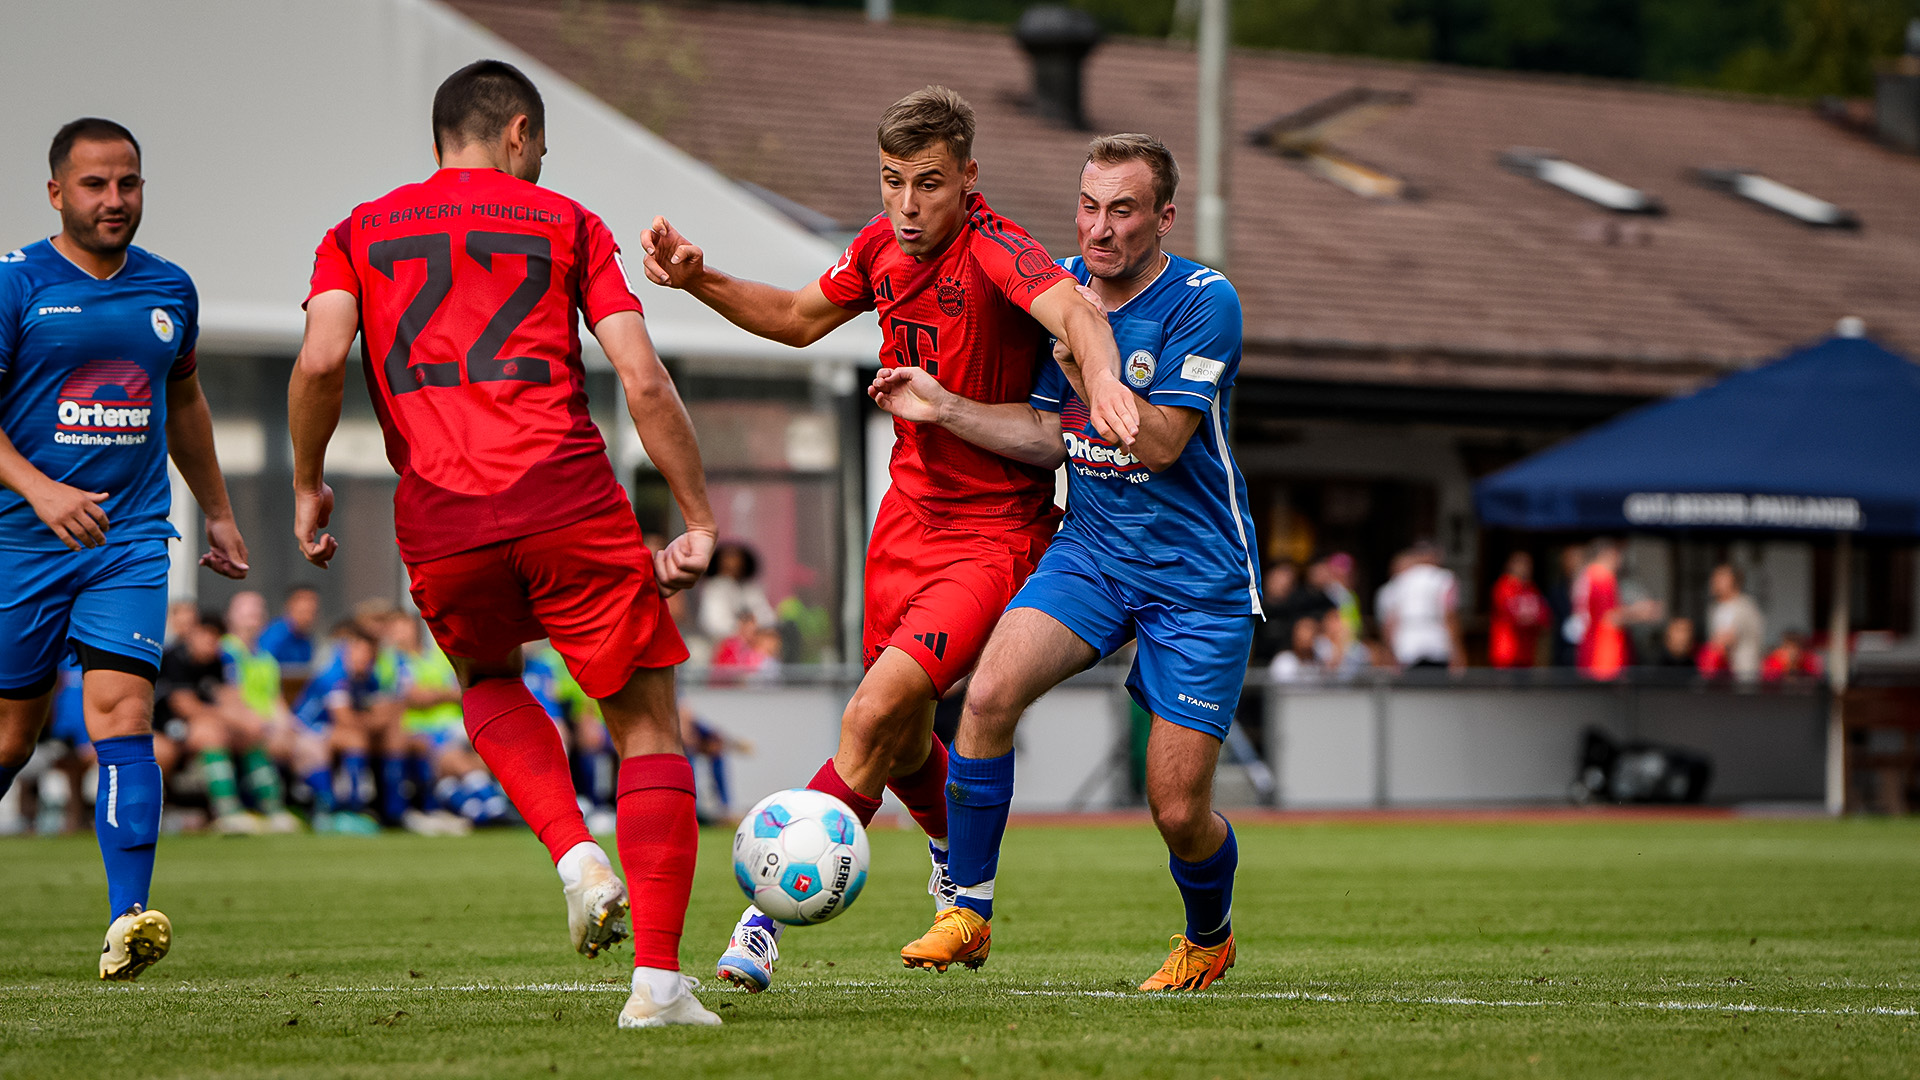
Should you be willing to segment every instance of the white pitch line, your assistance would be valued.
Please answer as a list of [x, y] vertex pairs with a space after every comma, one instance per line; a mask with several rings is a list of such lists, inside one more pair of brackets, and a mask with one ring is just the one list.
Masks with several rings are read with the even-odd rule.
[[1016, 996], [1052, 997], [1137, 998], [1144, 1000], [1284, 1000], [1350, 1004], [1446, 1005], [1468, 1007], [1512, 1008], [1550, 1008], [1554, 1007], [1617, 1008], [1676, 1011], [1714, 1011], [1798, 1015], [1878, 1015], [1898, 1017], [1920, 1016], [1920, 1010], [1906, 1007], [1874, 1006], [1823, 1008], [1800, 1008], [1739, 1003], [1622, 1001], [1618, 1002], [1567, 1002], [1540, 1000], [1508, 1000], [1447, 997], [1358, 996], [1284, 991], [1235, 993], [1210, 991], [1191, 997], [1161, 997], [1150, 999], [1144, 995], [1108, 990], [1034, 990], [1008, 989], [1001, 992]]
[[[1748, 1002], [1727, 1003], [1668, 1001], [1575, 1002], [1542, 1000], [1484, 999], [1454, 996], [1365, 996], [1305, 991], [1210, 991], [1194, 995], [1149, 995], [1119, 990], [986, 988], [984, 992], [1019, 997], [1130, 999], [1146, 1002], [1197, 1002], [1227, 1000], [1266, 1000], [1368, 1005], [1437, 1005], [1473, 1008], [1613, 1008], [1660, 1011], [1686, 1011], [1789, 1015], [1917, 1017], [1920, 1009], [1895, 1006], [1790, 1007], [1761, 1005]], [[291, 995], [320, 994], [547, 993], [626, 993], [629, 987], [619, 984], [567, 982], [563, 983], [358, 986], [288, 986], [275, 992]], [[785, 987], [785, 993], [863, 992], [878, 988], [918, 993], [922, 990], [885, 982], [852, 980]], [[112, 993], [257, 993], [249, 987], [208, 987], [185, 984], [170, 986], [128, 986], [100, 988]], [[72, 991], [77, 987], [17, 986], [0, 988], [0, 994]], [[723, 988], [703, 987], [707, 992], [727, 992]]]

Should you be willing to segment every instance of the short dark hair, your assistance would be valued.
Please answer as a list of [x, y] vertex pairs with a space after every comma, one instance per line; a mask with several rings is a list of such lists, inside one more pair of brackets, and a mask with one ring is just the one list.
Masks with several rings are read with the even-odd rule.
[[1179, 169], [1172, 154], [1161, 141], [1150, 135], [1138, 133], [1123, 133], [1094, 138], [1089, 144], [1087, 162], [1108, 166], [1138, 159], [1147, 165], [1153, 178], [1154, 210], [1162, 210], [1173, 200], [1179, 180]]
[[212, 609], [201, 609], [198, 614], [197, 623], [200, 627], [211, 630], [218, 636], [224, 637], [228, 631], [228, 625], [223, 615], [219, 612]]
[[928, 86], [897, 101], [884, 112], [878, 130], [879, 149], [890, 156], [908, 158], [926, 151], [936, 143], [944, 144], [962, 165], [972, 159], [971, 148], [975, 133], [975, 121], [973, 109], [957, 92], [943, 86]]
[[329, 635], [332, 638], [343, 641], [350, 640], [359, 640], [378, 650], [380, 642], [376, 635], [357, 620], [349, 618], [338, 622], [333, 626]]
[[310, 593], [318, 597], [320, 591], [315, 585], [304, 583], [297, 583], [288, 587], [285, 593], [285, 598], [290, 599], [297, 595], [305, 593]]
[[133, 146], [137, 163], [142, 155], [138, 141], [126, 127], [112, 120], [96, 117], [83, 117], [72, 121], [61, 127], [52, 140], [49, 152], [50, 175], [57, 176], [69, 160], [74, 143], [83, 139], [99, 141], [124, 141]]
[[544, 107], [541, 95], [531, 80], [517, 68], [503, 61], [487, 59], [474, 62], [450, 75], [437, 90], [431, 111], [435, 147], [442, 152], [470, 143], [490, 141], [499, 135], [517, 115], [527, 115], [531, 132], [544, 131]]

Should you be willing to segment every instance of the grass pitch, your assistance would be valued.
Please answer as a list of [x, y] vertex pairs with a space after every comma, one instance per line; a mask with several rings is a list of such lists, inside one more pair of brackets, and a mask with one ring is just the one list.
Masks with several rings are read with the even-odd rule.
[[[91, 838], [0, 840], [0, 1077], [188, 1077], [759, 1076], [796, 1077], [1210, 1076], [1914, 1076], [1920, 1066], [1920, 821], [1586, 821], [1566, 824], [1242, 824], [1236, 904], [1239, 966], [1205, 995], [1151, 999], [1131, 989], [1156, 967], [1182, 917], [1160, 845], [1148, 826], [1015, 827], [1005, 844], [993, 959], [980, 973], [903, 971], [896, 950], [928, 924], [923, 846], [911, 832], [874, 831], [874, 876], [858, 904], [834, 924], [791, 932], [773, 993], [702, 990], [727, 1027], [617, 1032], [613, 1019], [627, 992], [627, 955], [590, 962], [568, 952], [559, 886], [535, 841], [522, 832], [457, 839], [313, 837], [163, 837], [154, 898], [176, 924], [174, 953], [132, 986], [100, 984], [93, 973], [105, 916], [103, 875]], [[727, 832], [707, 831], [683, 955], [688, 971], [706, 977], [742, 901], [727, 872]]]

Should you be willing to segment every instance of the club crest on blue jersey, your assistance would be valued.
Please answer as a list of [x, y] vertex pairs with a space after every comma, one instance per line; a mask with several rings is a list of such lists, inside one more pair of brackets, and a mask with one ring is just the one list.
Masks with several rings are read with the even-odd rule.
[[1156, 362], [1153, 353], [1145, 349], [1137, 349], [1128, 356], [1125, 366], [1125, 375], [1128, 383], [1138, 389], [1145, 389], [1152, 383]]
[[150, 314], [150, 322], [155, 335], [164, 343], [171, 343], [175, 335], [175, 325], [172, 318], [164, 308], [153, 308]]

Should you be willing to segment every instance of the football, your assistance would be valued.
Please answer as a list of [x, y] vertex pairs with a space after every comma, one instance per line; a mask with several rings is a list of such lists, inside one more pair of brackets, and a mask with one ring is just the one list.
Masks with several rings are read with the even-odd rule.
[[772, 918], [792, 926], [822, 923], [836, 917], [855, 901], [865, 884], [870, 860], [867, 834], [850, 808], [832, 796], [809, 789], [775, 791], [752, 808], [738, 827], [733, 844], [734, 877], [753, 904]]

